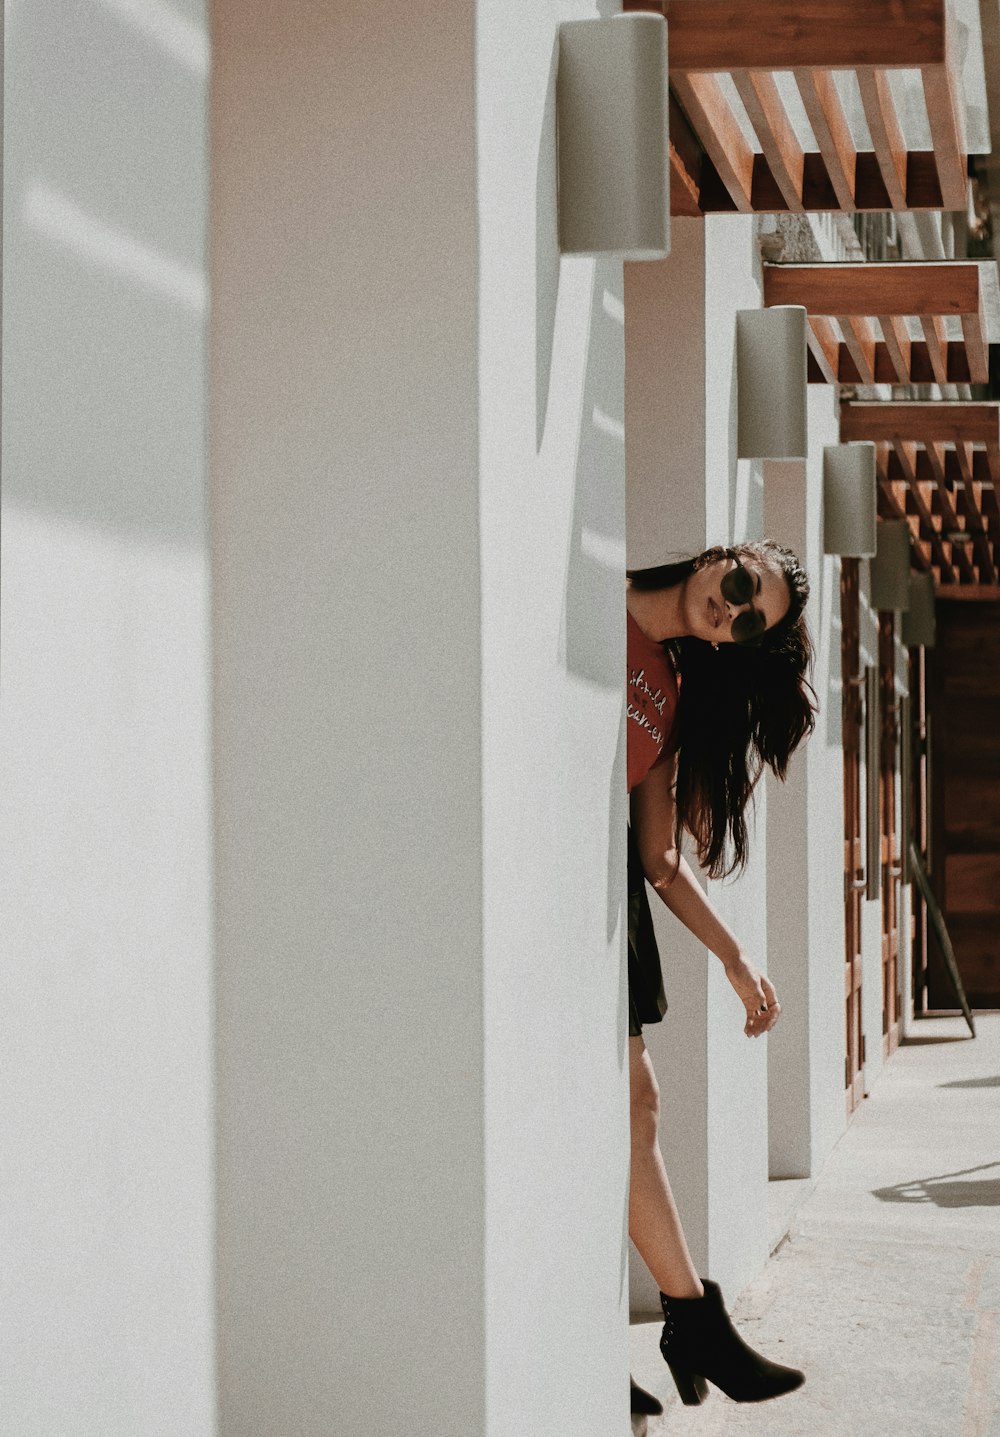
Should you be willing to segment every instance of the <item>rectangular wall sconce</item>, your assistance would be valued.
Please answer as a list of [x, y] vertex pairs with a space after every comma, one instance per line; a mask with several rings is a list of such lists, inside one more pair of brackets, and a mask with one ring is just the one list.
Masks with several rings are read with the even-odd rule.
[[738, 311], [736, 332], [738, 420], [737, 453], [739, 458], [805, 459], [807, 455], [807, 371], [806, 308], [799, 306], [776, 306], [764, 309]]
[[872, 608], [879, 610], [892, 610], [904, 612], [910, 608], [910, 526], [906, 520], [886, 520], [878, 523], [876, 553], [870, 564]]
[[909, 578], [910, 598], [910, 608], [902, 615], [901, 632], [902, 643], [908, 647], [933, 647], [936, 639], [935, 594], [933, 573], [925, 572], [913, 572]]
[[876, 454], [874, 442], [861, 442], [824, 446], [823, 484], [824, 528], [824, 553], [846, 557], [874, 557], [876, 550], [877, 494]]
[[565, 254], [611, 255], [630, 260], [662, 260], [669, 252], [670, 222], [668, 112], [667, 28], [663, 14], [631, 12], [623, 15], [566, 22], [560, 25], [557, 83], [558, 204], [560, 249]]

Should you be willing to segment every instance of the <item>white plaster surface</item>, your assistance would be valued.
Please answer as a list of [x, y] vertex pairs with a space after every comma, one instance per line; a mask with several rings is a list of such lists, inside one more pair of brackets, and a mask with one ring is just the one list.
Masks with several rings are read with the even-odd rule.
[[[626, 784], [623, 718], [625, 513], [624, 306], [622, 262], [565, 257], [555, 252], [552, 7], [491, 2], [478, 6], [477, 47], [479, 202], [479, 483], [482, 604], [482, 744], [484, 1092], [486, 1422], [491, 1435], [554, 1432], [568, 1426], [596, 1437], [625, 1428], [627, 1325], [628, 1064], [624, 943]], [[587, 7], [562, 5], [558, 17], [587, 15]]]
[[208, 578], [205, 499], [206, 6], [186, 0], [175, 8], [174, 46], [135, 21], [130, 6], [41, 4], [6, 6], [4, 126], [2, 650], [3, 1124], [0, 1430], [23, 1437], [207, 1436], [213, 1431], [212, 1168]]
[[837, 441], [839, 423], [835, 398], [826, 386], [809, 386], [809, 458], [804, 464], [769, 462], [765, 467], [765, 512], [768, 535], [794, 549], [806, 567], [812, 588], [806, 614], [815, 654], [811, 678], [818, 705], [815, 733], [792, 759], [788, 779], [783, 785], [768, 774], [768, 946], [770, 970], [784, 1012], [768, 1040], [768, 1085], [769, 1169], [772, 1179], [814, 1177], [843, 1129], [844, 1016], [843, 1009], [844, 916], [843, 889], [843, 764], [842, 755], [839, 561], [823, 554], [822, 522], [823, 446]]
[[[760, 264], [753, 221], [727, 216], [725, 221], [674, 221], [671, 259], [639, 276], [627, 274], [626, 409], [628, 456], [628, 537], [630, 566], [659, 562], [672, 553], [697, 553], [705, 544], [760, 537], [764, 528], [761, 463], [736, 460], [735, 311], [760, 305]], [[644, 1035], [661, 1087], [661, 1138], [667, 1169], [696, 1268], [738, 1289], [759, 1270], [767, 1255], [766, 1040], [747, 1040], [743, 1034], [744, 1011], [717, 961], [652, 896], [651, 904], [663, 961], [669, 1010], [662, 1024], [649, 1026]], [[757, 839], [746, 872], [736, 881], [708, 884], [714, 902], [761, 968], [767, 965], [764, 843], [766, 795], [761, 789], [757, 805]], [[631, 1264], [631, 1311], [657, 1310], [657, 1287], [633, 1250]], [[648, 306], [632, 323], [631, 304]]]

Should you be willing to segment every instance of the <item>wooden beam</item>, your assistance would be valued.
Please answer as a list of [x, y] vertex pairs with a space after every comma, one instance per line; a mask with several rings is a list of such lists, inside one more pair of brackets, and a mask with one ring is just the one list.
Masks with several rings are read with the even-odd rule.
[[866, 119], [892, 210], [906, 210], [907, 150], [896, 112], [887, 77], [883, 70], [866, 67], [858, 69], [857, 77]]
[[964, 129], [964, 99], [961, 95], [953, 66], [946, 61], [921, 68], [925, 102], [944, 208], [951, 210], [964, 210], [967, 204], [967, 150]]
[[934, 482], [939, 488], [944, 488], [946, 483], [945, 472], [945, 455], [943, 443], [933, 441], [925, 441], [924, 447], [927, 463], [932, 471]]
[[981, 308], [976, 315], [962, 314], [962, 331], [970, 372], [976, 376], [974, 382], [989, 383], [989, 357], [985, 315]]
[[890, 441], [895, 433], [920, 442], [935, 440], [950, 442], [962, 438], [973, 444], [996, 448], [1000, 483], [1000, 401], [854, 401], [841, 407], [840, 434], [844, 442], [851, 440]]
[[863, 0], [793, 0], [755, 0], [750, 12], [744, 0], [669, 0], [668, 14], [670, 67], [686, 71], [721, 72], [742, 68], [767, 70], [850, 69], [871, 64], [885, 68], [912, 68], [944, 62], [946, 55], [945, 0], [892, 0], [891, 4], [874, 5]]
[[832, 321], [821, 316], [810, 318], [807, 324], [807, 341], [810, 352], [826, 383], [836, 384], [839, 382], [839, 340]]
[[896, 382], [902, 385], [909, 383], [911, 344], [905, 322], [901, 317], [893, 315], [880, 315], [878, 318], [886, 348], [896, 376]]
[[972, 536], [975, 560], [981, 576], [988, 584], [996, 581], [996, 571], [982, 503], [983, 493], [982, 485], [975, 481], [972, 445], [960, 441], [946, 457], [946, 476], [955, 487], [957, 512], [961, 501], [961, 511], [959, 521]]
[[902, 475], [907, 485], [918, 522], [922, 527], [930, 544], [933, 559], [950, 578], [954, 577], [950, 559], [950, 552], [946, 548], [941, 535], [941, 525], [935, 519], [926, 497], [926, 488], [917, 481], [915, 472], [911, 481], [898, 453], [894, 451], [887, 461], [887, 474], [891, 482], [897, 475]]
[[859, 382], [866, 385], [875, 383], [875, 338], [871, 323], [868, 319], [852, 315], [838, 317], [844, 342], [859, 376]]
[[975, 263], [949, 261], [925, 262], [778, 264], [764, 264], [764, 305], [803, 304], [810, 314], [837, 315], [919, 315], [978, 314], [980, 305], [979, 270]]
[[892, 450], [901, 469], [906, 483], [911, 489], [915, 489], [917, 483], [916, 462], [917, 445], [911, 441], [905, 441], [897, 436], [892, 440]]
[[672, 91], [668, 97], [669, 148], [670, 154], [670, 202], [672, 214], [689, 217], [702, 217], [700, 202], [700, 188], [703, 160], [703, 151]]
[[855, 206], [854, 190], [856, 151], [843, 107], [831, 73], [825, 70], [797, 69], [794, 78], [840, 208], [843, 212], [852, 212]]
[[748, 144], [716, 77], [712, 74], [683, 74], [671, 68], [671, 81], [681, 106], [738, 210], [745, 213], [752, 212], [754, 153]]
[[942, 583], [936, 586], [936, 598], [947, 601], [957, 600], [962, 601], [981, 601], [1000, 602], [1000, 585], [990, 585], [982, 584], [972, 585], [948, 584]]
[[772, 74], [764, 71], [733, 70], [732, 80], [743, 103], [776, 183], [790, 212], [802, 213], [803, 207], [804, 155], [788, 117]]
[[944, 321], [940, 314], [920, 315], [921, 327], [924, 335], [936, 383], [943, 386], [948, 383], [948, 366], [947, 333]]

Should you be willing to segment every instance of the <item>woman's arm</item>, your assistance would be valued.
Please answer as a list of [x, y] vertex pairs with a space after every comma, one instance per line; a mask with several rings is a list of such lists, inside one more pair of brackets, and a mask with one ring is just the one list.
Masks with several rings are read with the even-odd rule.
[[[631, 816], [642, 866], [648, 882], [671, 912], [722, 962], [730, 982], [743, 1002], [747, 1012], [746, 1034], [755, 1035], [770, 1030], [781, 1011], [772, 984], [747, 962], [738, 939], [716, 913], [683, 856], [678, 857], [674, 839], [674, 801], [675, 761], [672, 755], [655, 766], [631, 793]], [[766, 1004], [766, 1011], [758, 1011]]]

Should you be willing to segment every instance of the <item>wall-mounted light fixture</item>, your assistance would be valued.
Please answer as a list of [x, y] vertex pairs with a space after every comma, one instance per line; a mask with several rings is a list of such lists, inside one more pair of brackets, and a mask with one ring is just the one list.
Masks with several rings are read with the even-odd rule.
[[904, 612], [910, 608], [910, 526], [906, 520], [887, 520], [877, 523], [877, 541], [876, 554], [871, 560], [871, 605], [876, 610], [894, 610]]
[[925, 572], [915, 572], [910, 575], [910, 608], [902, 615], [901, 632], [902, 643], [908, 647], [933, 647], [936, 640], [935, 593], [933, 573]]
[[613, 255], [628, 260], [663, 259], [669, 252], [669, 179], [667, 25], [662, 14], [632, 12], [624, 15], [564, 22], [560, 25], [557, 82], [558, 203], [560, 249], [564, 254]]
[[807, 455], [807, 371], [806, 308], [799, 306], [774, 306], [766, 309], [738, 311], [736, 336], [738, 420], [737, 455], [741, 458], [804, 459]]
[[848, 557], [873, 557], [876, 552], [877, 491], [876, 455], [874, 442], [861, 442], [824, 446], [823, 486], [824, 518], [824, 553]]

